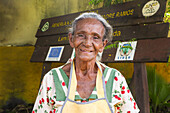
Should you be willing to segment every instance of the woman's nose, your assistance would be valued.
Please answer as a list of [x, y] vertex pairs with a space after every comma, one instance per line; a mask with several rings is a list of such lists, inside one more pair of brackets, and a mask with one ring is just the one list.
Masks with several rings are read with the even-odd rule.
[[86, 47], [88, 47], [92, 46], [92, 41], [90, 37], [89, 36], [87, 37], [86, 38], [84, 43]]

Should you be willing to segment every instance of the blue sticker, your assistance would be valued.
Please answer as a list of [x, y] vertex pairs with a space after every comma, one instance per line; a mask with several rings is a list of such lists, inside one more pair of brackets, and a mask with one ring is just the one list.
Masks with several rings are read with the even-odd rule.
[[64, 47], [65, 46], [53, 46], [52, 48], [51, 46], [49, 50], [46, 58], [45, 61], [60, 61], [60, 59], [62, 55]]
[[59, 48], [52, 48], [48, 57], [59, 57], [59, 56], [61, 52], [62, 48], [61, 47]]

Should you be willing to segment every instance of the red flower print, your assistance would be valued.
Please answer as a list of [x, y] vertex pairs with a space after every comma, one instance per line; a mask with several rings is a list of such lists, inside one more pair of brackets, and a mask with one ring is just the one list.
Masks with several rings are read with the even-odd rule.
[[52, 111], [48, 112], [51, 113], [52, 113]]
[[85, 100], [81, 101], [84, 102], [88, 102]]
[[49, 103], [49, 98], [47, 98], [47, 103]]
[[119, 98], [117, 95], [113, 96], [117, 99]]
[[50, 87], [47, 87], [47, 91], [51, 90], [50, 89]]
[[121, 98], [116, 95], [114, 97], [119, 100], [121, 100]]
[[121, 107], [117, 107], [117, 110], [121, 109], [119, 108]]
[[55, 113], [56, 109], [54, 109], [53, 113]]
[[125, 87], [125, 86], [123, 86], [122, 88], [124, 91]]
[[44, 99], [42, 97], [42, 101], [44, 104]]
[[105, 84], [107, 84], [107, 81], [105, 81]]
[[51, 99], [51, 104], [54, 105], [55, 104], [54, 100]]
[[70, 57], [69, 62], [72, 62], [72, 59]]
[[136, 104], [136, 102], [134, 102], [134, 107]]
[[113, 78], [117, 81], [118, 81], [118, 78], [117, 77]]
[[126, 91], [121, 91], [121, 94], [124, 94], [125, 92]]
[[136, 109], [136, 102], [134, 102], [134, 109]]
[[135, 109], [136, 109], [135, 105], [134, 108]]
[[65, 82], [62, 82], [62, 86], [65, 86]]
[[39, 104], [42, 104], [42, 102], [43, 101], [39, 100]]
[[35, 113], [35, 111], [32, 111], [32, 113]]
[[132, 100], [132, 98], [130, 97], [131, 102]]
[[128, 88], [127, 92], [129, 93], [130, 91]]
[[127, 113], [131, 113], [129, 110]]

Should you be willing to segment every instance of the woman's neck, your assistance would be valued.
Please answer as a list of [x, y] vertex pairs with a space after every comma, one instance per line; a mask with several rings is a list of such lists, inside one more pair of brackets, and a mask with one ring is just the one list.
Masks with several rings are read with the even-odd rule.
[[96, 73], [97, 73], [98, 66], [97, 68], [96, 61], [94, 60], [88, 61], [84, 61], [77, 59], [75, 59], [75, 65], [76, 75], [79, 76], [87, 76], [92, 74], [93, 72], [93, 74]]

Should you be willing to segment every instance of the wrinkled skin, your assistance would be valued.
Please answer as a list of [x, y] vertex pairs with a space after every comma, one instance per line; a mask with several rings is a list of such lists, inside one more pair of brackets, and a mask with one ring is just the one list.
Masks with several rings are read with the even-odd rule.
[[[69, 38], [70, 46], [73, 48], [75, 48], [76, 57], [75, 58], [75, 66], [77, 81], [77, 90], [79, 94], [82, 98], [88, 98], [91, 94], [96, 84], [96, 80], [97, 72], [98, 69], [96, 63], [95, 65], [96, 59], [96, 55], [97, 57], [98, 52], [102, 52], [104, 48], [107, 43], [107, 40], [102, 41], [103, 39], [104, 34], [105, 30], [103, 24], [99, 21], [95, 19], [90, 18], [86, 18], [88, 19], [84, 19], [79, 21], [78, 22], [73, 36], [70, 32], [69, 34]], [[69, 74], [71, 65], [69, 64], [65, 66], [64, 65], [63, 69], [66, 73], [69, 78]]]

